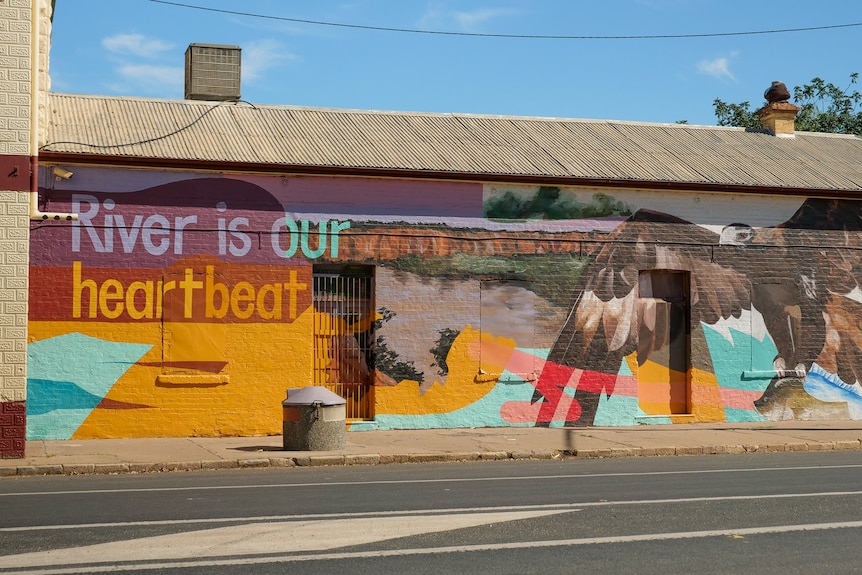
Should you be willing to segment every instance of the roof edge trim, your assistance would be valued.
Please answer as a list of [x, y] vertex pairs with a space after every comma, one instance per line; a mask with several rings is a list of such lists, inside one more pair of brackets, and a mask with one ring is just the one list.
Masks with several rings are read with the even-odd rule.
[[862, 190], [843, 190], [812, 188], [791, 188], [776, 186], [759, 186], [697, 182], [678, 182], [647, 180], [619, 180], [603, 178], [583, 178], [567, 176], [495, 174], [385, 168], [366, 168], [288, 164], [258, 164], [238, 162], [218, 162], [177, 159], [128, 157], [43, 151], [39, 155], [41, 163], [68, 163], [139, 169], [159, 169], [205, 171], [214, 172], [315, 175], [418, 179], [432, 179], [454, 181], [548, 185], [552, 184], [583, 187], [639, 189], [654, 189], [674, 191], [697, 191], [717, 193], [754, 193], [768, 195], [862, 199]]

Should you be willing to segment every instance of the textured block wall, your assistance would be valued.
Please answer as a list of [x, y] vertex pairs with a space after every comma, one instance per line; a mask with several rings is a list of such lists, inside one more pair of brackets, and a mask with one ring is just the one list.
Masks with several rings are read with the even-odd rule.
[[[33, 58], [38, 58], [41, 89], [48, 90], [47, 72], [50, 31], [50, 0], [0, 0], [0, 458], [24, 457], [26, 401], [29, 232], [29, 206], [31, 137], [38, 124], [32, 117], [33, 92], [32, 73]], [[32, 43], [32, 10], [38, 10], [40, 19], [37, 55], [33, 54]], [[45, 99], [36, 97], [40, 103]]]

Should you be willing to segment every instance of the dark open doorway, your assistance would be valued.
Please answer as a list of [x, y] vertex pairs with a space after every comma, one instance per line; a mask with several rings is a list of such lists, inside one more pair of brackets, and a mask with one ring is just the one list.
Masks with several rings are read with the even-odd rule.
[[639, 280], [638, 321], [638, 406], [648, 415], [690, 414], [690, 313], [689, 298], [690, 280], [688, 272], [661, 270], [642, 271]]

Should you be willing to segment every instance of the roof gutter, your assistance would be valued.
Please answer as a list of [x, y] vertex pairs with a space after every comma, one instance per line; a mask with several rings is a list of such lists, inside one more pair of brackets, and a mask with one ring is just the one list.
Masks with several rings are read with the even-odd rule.
[[729, 193], [737, 194], [741, 193], [809, 197], [862, 199], [862, 189], [850, 190], [795, 188], [776, 186], [756, 186], [737, 184], [717, 184], [713, 183], [599, 178], [587, 178], [571, 176], [497, 174], [457, 172], [453, 171], [306, 165], [294, 164], [268, 164], [178, 159], [127, 157], [107, 155], [43, 151], [42, 156], [47, 162], [135, 168], [154, 168], [218, 172], [337, 176], [413, 179], [433, 179], [454, 181], [494, 183], [513, 183], [537, 185], [553, 185], [604, 188], [651, 189], [692, 192]]

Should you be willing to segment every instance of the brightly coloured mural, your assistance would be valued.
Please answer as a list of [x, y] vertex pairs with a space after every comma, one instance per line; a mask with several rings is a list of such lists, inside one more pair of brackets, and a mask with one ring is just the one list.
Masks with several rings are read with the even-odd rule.
[[[862, 418], [862, 394], [858, 374], [861, 258], [862, 204], [850, 201], [638, 190], [604, 191], [555, 187], [314, 176], [220, 175], [78, 166], [72, 180], [48, 180], [45, 210], [78, 212], [79, 221], [32, 224], [27, 429], [29, 439], [279, 434], [285, 389], [317, 383], [357, 385], [350, 373], [361, 373], [373, 392], [356, 396], [363, 407], [351, 429], [504, 426], [621, 425], [676, 422]], [[322, 274], [338, 276], [341, 267], [373, 276], [373, 292], [351, 300], [347, 293], [316, 294]]]

